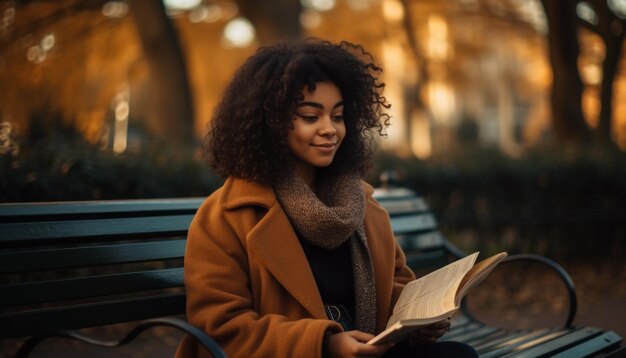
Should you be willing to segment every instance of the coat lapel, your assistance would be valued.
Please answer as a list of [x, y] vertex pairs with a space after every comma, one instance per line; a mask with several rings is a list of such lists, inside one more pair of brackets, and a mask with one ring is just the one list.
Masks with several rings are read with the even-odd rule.
[[259, 224], [250, 234], [248, 241], [249, 248], [255, 252], [259, 258], [291, 295], [306, 308], [314, 318], [326, 318], [323, 308], [323, 304], [313, 275], [304, 252], [286, 216], [279, 205], [274, 205]]
[[245, 182], [240, 179], [234, 179], [226, 198], [226, 208], [233, 208], [244, 205], [255, 205], [262, 206], [268, 209], [267, 213], [249, 233], [247, 239], [248, 247], [288, 292], [315, 318], [326, 318], [321, 297], [307, 259], [295, 233], [286, 215], [278, 203], [272, 190], [268, 188], [253, 183]]

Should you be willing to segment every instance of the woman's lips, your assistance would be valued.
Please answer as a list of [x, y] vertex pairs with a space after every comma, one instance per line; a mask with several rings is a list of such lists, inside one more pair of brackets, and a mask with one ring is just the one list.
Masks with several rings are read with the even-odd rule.
[[313, 147], [323, 152], [332, 152], [336, 149], [337, 145], [337, 143], [322, 143], [318, 144], [311, 144]]

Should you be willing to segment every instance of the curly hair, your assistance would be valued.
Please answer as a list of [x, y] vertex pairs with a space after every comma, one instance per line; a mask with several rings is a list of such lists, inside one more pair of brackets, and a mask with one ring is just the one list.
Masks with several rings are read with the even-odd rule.
[[243, 64], [225, 90], [221, 101], [214, 112], [209, 132], [202, 145], [208, 162], [221, 177], [234, 176], [269, 185], [290, 169], [291, 156], [287, 143], [287, 136], [297, 105], [304, 97], [302, 90], [306, 85], [311, 92], [317, 82], [330, 81], [338, 87], [343, 97], [346, 135], [330, 166], [323, 170], [335, 173], [352, 173], [363, 175], [372, 165], [372, 128], [384, 137], [390, 117], [385, 111], [390, 105], [382, 94], [384, 84], [379, 81], [378, 77], [382, 70], [374, 61], [373, 56], [361, 46], [344, 41], [336, 45], [316, 38], [280, 43], [274, 46], [261, 48]]

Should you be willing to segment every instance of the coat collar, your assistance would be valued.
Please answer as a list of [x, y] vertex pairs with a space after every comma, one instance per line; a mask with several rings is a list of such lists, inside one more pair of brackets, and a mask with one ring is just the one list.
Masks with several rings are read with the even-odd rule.
[[[271, 187], [248, 181], [240, 178], [230, 177], [224, 182], [224, 193], [222, 197], [222, 202], [225, 208], [230, 210], [243, 206], [260, 206], [268, 209], [278, 202], [274, 192]], [[362, 182], [366, 201], [370, 199], [374, 191], [373, 187], [366, 183]]]
[[221, 199], [225, 209], [229, 210], [244, 206], [260, 206], [268, 209], [274, 205], [277, 201], [275, 194], [271, 187], [262, 185], [254, 182], [238, 178], [230, 177], [225, 181], [223, 194]]
[[[256, 206], [266, 208], [267, 212], [248, 234], [246, 240], [249, 248], [280, 283], [314, 318], [322, 319], [326, 318], [321, 297], [305, 254], [289, 220], [279, 203], [272, 188], [238, 178], [229, 178], [225, 181], [223, 194], [221, 199], [225, 209], [230, 210], [246, 206]], [[373, 188], [364, 182], [364, 190], [366, 198], [372, 197]]]

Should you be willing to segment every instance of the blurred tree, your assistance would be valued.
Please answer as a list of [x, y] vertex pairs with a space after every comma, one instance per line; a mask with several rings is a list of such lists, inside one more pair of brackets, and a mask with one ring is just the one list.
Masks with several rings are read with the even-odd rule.
[[267, 45], [283, 39], [297, 38], [301, 36], [302, 30], [300, 19], [300, 14], [302, 10], [302, 6], [300, 1], [288, 0], [278, 0], [264, 1], [261, 6], [257, 0], [238, 0], [237, 2], [243, 15], [251, 20], [255, 27], [261, 44]]
[[[624, 41], [626, 40], [626, 2], [622, 1], [600, 0], [590, 0], [589, 2], [593, 7], [597, 15], [598, 22], [594, 24], [579, 18], [579, 23], [600, 36], [604, 42], [605, 48], [605, 55], [603, 65], [600, 101], [601, 99], [601, 109], [599, 123], [596, 131], [599, 139], [603, 142], [608, 143], [612, 143], [611, 131], [612, 127], [613, 102], [614, 84], [618, 70], [619, 62], [622, 54]], [[613, 8], [608, 4], [614, 4]], [[621, 7], [617, 7], [619, 3]]]
[[[600, 113], [598, 125], [593, 136], [601, 144], [614, 145], [611, 133], [613, 109], [613, 88], [625, 39], [626, 15], [624, 1], [599, 0], [579, 1], [564, 1], [542, 0], [549, 25], [548, 39], [550, 50], [550, 56], [554, 75], [552, 101], [552, 105], [555, 127], [560, 138], [566, 141], [584, 142], [591, 138], [590, 131], [584, 122], [581, 109], [582, 83], [577, 62], [579, 53], [578, 27], [583, 26], [600, 36], [605, 46], [605, 54], [602, 69], [602, 79], [600, 91]], [[577, 9], [582, 5], [593, 12], [590, 16], [579, 16]]]
[[[107, 110], [115, 96], [126, 86], [133, 86], [133, 106], [131, 116], [140, 119], [151, 134], [178, 143], [193, 144], [193, 107], [185, 60], [177, 34], [162, 2], [149, 0], [116, 1], [96, 0], [91, 1], [65, 0], [56, 2], [26, 1], [0, 3], [0, 10], [14, 14], [11, 22], [5, 21], [0, 40], [0, 99], [3, 104], [3, 114], [27, 131], [30, 114], [36, 111], [45, 112], [59, 111], [67, 122], [73, 125], [92, 142], [97, 141], [102, 128], [107, 122]], [[135, 16], [127, 16], [129, 6]], [[26, 51], [28, 61], [23, 57]]]
[[[548, 56], [552, 72], [551, 106], [552, 114], [551, 118], [555, 139], [562, 143], [577, 145], [589, 143], [592, 139], [603, 145], [615, 146], [617, 141], [612, 138], [614, 107], [614, 86], [618, 72], [623, 44], [626, 39], [626, 0], [559, 1], [555, 0], [461, 0], [442, 3], [431, 0], [400, 0], [404, 10], [404, 24], [410, 52], [416, 62], [419, 81], [410, 91], [422, 93], [427, 82], [431, 80], [432, 61], [423, 52], [423, 39], [416, 36], [421, 25], [417, 15], [420, 11], [417, 6], [422, 4], [421, 13], [443, 13], [454, 26], [463, 22], [458, 16], [479, 18], [483, 23], [498, 29], [510, 29], [533, 36], [545, 37], [548, 45]], [[600, 112], [597, 126], [587, 124], [594, 119], [585, 118], [583, 110], [583, 94], [587, 88], [581, 77], [581, 49], [586, 50], [588, 45], [580, 34], [581, 27], [587, 29], [598, 35], [604, 44], [602, 68], [598, 81]], [[486, 51], [479, 42], [471, 43], [454, 43], [458, 56], [474, 46], [476, 50], [474, 56], [479, 56]], [[427, 105], [417, 96], [410, 94], [408, 105], [432, 118]], [[545, 19], [540, 19], [544, 14], [528, 16], [528, 8], [543, 8]], [[537, 22], [547, 23], [547, 35], [543, 26], [537, 26]], [[517, 81], [514, 72], [511, 81], [503, 84]], [[451, 68], [456, 64], [449, 62], [445, 65]], [[585, 10], [592, 15], [586, 16], [582, 14]], [[510, 109], [502, 113], [511, 113]]]
[[419, 79], [412, 88], [407, 88], [407, 97], [411, 99], [407, 101], [409, 108], [409, 113], [416, 111], [425, 114], [430, 122], [434, 121], [433, 115], [428, 106], [424, 102], [422, 94], [424, 90], [424, 86], [429, 82], [429, 74], [427, 70], [427, 60], [422, 51], [416, 36], [416, 31], [413, 25], [415, 20], [413, 18], [410, 6], [410, 0], [402, 0], [401, 3], [404, 11], [403, 24], [407, 36], [410, 52], [414, 58]]
[[178, 37], [171, 21], [167, 15], [165, 7], [162, 1], [147, 0], [131, 0], [129, 3], [142, 44], [144, 57], [149, 65], [150, 74], [146, 88], [150, 91], [147, 96], [146, 115], [151, 119], [145, 122], [153, 133], [162, 138], [166, 138], [178, 144], [193, 144], [194, 117], [191, 91], [187, 73], [187, 68], [184, 55]]
[[542, 0], [548, 22], [548, 34], [549, 54], [553, 75], [553, 80], [551, 100], [553, 125], [556, 135], [561, 141], [579, 144], [586, 142], [590, 136], [582, 111], [582, 99], [583, 85], [578, 68], [578, 59], [580, 51], [577, 35], [577, 23], [576, 2], [566, 1]]
[[[400, 17], [406, 39], [408, 53], [412, 57], [416, 75], [414, 81], [407, 81], [406, 106], [411, 116], [416, 112], [422, 117], [409, 125], [413, 125], [424, 118], [428, 119], [433, 153], [445, 151], [460, 143], [454, 139], [454, 126], [460, 124], [464, 116], [476, 118], [481, 142], [486, 145], [495, 145], [505, 152], [514, 155], [519, 153], [523, 141], [517, 136], [516, 128], [525, 124], [526, 119], [517, 112], [521, 108], [537, 108], [542, 96], [536, 94], [538, 88], [544, 89], [543, 78], [548, 78], [541, 56], [543, 35], [539, 31], [541, 19], [537, 20], [533, 11], [529, 10], [528, 3], [532, 1], [506, 0], [491, 1], [485, 0], [440, 2], [435, 0], [397, 0], [401, 7]], [[541, 5], [537, 3], [542, 16]]]

